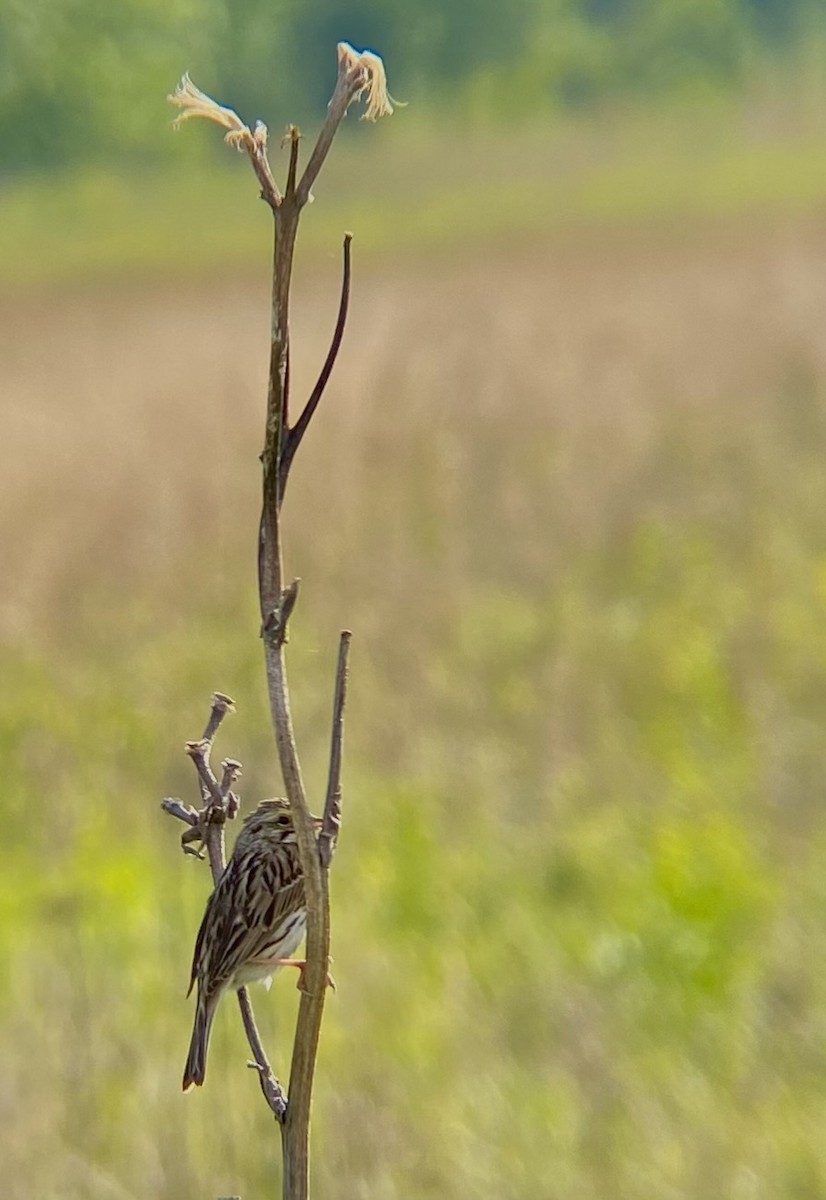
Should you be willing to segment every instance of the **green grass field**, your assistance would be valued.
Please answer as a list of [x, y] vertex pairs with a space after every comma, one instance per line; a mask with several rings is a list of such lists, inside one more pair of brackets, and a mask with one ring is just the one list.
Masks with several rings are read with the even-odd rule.
[[[329, 1200], [819, 1200], [826, 1195], [826, 196], [824, 157], [793, 143], [771, 151], [748, 143], [703, 171], [687, 151], [626, 166], [598, 141], [567, 143], [569, 175], [561, 179], [528, 153], [516, 157], [524, 176], [495, 206], [490, 181], [519, 173], [504, 149], [488, 157], [469, 144], [431, 171], [420, 207], [404, 179], [388, 174], [386, 199], [373, 184], [391, 135], [363, 144], [353, 195], [310, 215], [294, 309], [294, 384], [300, 396], [312, 385], [336, 311], [337, 255], [321, 251], [347, 224], [357, 233], [352, 319], [334, 384], [308, 438], [287, 496], [288, 570], [304, 580], [289, 649], [296, 725], [312, 795], [324, 787], [332, 679], [338, 629], [354, 630], [344, 830], [334, 875], [334, 976], [324, 1027], [314, 1128], [316, 1192]], [[162, 795], [195, 796], [183, 742], [200, 733], [214, 688], [235, 696], [217, 751], [243, 760], [245, 807], [279, 790], [268, 724], [254, 599], [255, 530], [268, 327], [266, 269], [248, 275], [265, 224], [243, 171], [202, 178], [195, 189], [7, 193], [0, 204], [4, 279], [38, 283], [0, 297], [0, 395], [3, 397], [7, 467], [0, 478], [0, 763], [3, 771], [5, 868], [0, 876], [0, 1111], [5, 1193], [11, 1200], [161, 1200], [276, 1195], [276, 1132], [245, 1066], [245, 1047], [234, 1011], [219, 1014], [206, 1088], [183, 1098], [178, 1088], [192, 1017], [185, 996], [191, 945], [207, 892], [207, 868], [182, 857], [177, 828], [159, 811]], [[296, 992], [287, 978], [256, 994], [258, 1016], [279, 1071], [286, 1073]], [[328, 185], [347, 184], [343, 151]], [[97, 287], [69, 287], [76, 270]], [[139, 282], [112, 281], [139, 265]]]
[[[783, 120], [727, 107], [690, 113], [622, 114], [601, 123], [560, 119], [555, 123], [471, 133], [451, 126], [449, 115], [441, 131], [404, 109], [387, 125], [366, 130], [353, 120], [332, 155], [303, 224], [301, 250], [305, 260], [324, 261], [335, 251], [344, 229], [354, 230], [360, 255], [376, 260], [477, 252], [479, 247], [606, 227], [672, 226], [716, 219], [822, 212], [826, 206], [826, 161], [822, 152], [826, 128], [821, 116]], [[230, 151], [209, 161], [192, 152], [218, 140], [217, 130], [188, 128], [161, 134], [180, 138], [184, 166], [177, 172], [97, 166], [60, 179], [34, 178], [0, 190], [0, 285], [77, 283], [82, 280], [219, 276], [259, 270], [271, 219], [264, 205], [254, 203], [255, 181], [243, 157]], [[284, 156], [273, 133], [272, 163], [283, 171]]]

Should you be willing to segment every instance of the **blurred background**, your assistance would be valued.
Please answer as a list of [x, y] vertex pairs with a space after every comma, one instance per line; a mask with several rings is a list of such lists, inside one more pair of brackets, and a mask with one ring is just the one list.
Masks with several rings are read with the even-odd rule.
[[[216, 750], [244, 761], [243, 806], [281, 791], [268, 721], [256, 610], [254, 563], [269, 324], [270, 221], [247, 163], [196, 121], [173, 134], [167, 96], [185, 69], [213, 97], [269, 124], [274, 172], [284, 179], [280, 133], [293, 120], [312, 138], [333, 85], [338, 39], [384, 54], [392, 93], [409, 105], [375, 128], [349, 115], [301, 225], [293, 307], [294, 403], [312, 388], [335, 318], [343, 230], [355, 233], [352, 314], [338, 368], [295, 467], [286, 506], [288, 572], [304, 580], [289, 651], [297, 732], [314, 803], [323, 795], [337, 631], [354, 629], [344, 833], [333, 876], [335, 979], [322, 1041], [313, 1134], [319, 1197], [689, 1200], [826, 1197], [826, 813], [826, 15], [819, 0], [517, 0], [513, 3], [170, 0], [0, 0], [0, 546], [0, 763], [5, 851], [0, 879], [0, 1158], [6, 1197], [99, 1200], [276, 1195], [278, 1148], [231, 1004], [218, 1017], [205, 1090], [179, 1094], [193, 1005], [184, 999], [193, 940], [208, 891], [207, 867], [183, 856], [161, 796], [196, 797], [183, 743], [201, 734], [214, 688], [237, 699]], [[286, 1077], [296, 993], [283, 976], [256, 1006], [278, 1072]]]

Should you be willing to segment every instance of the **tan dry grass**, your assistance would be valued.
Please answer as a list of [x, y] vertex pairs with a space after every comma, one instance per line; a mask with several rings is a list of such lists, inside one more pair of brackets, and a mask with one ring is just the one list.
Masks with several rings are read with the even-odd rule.
[[[494, 575], [559, 554], [538, 535], [552, 518], [577, 539], [603, 533], [618, 517], [649, 438], [670, 405], [691, 406], [734, 435], [755, 401], [791, 372], [826, 368], [826, 224], [788, 221], [753, 227], [721, 226], [680, 239], [632, 234], [548, 245], [459, 265], [430, 264], [402, 273], [357, 270], [352, 317], [338, 371], [296, 471], [289, 503], [297, 571], [323, 589], [340, 588], [343, 611], [368, 604], [357, 578], [366, 569], [377, 614], [394, 608], [376, 593], [414, 587], [396, 491], [413, 480], [431, 510], [440, 570], [460, 577], [468, 555], [487, 555], [485, 520], [469, 520], [468, 505], [482, 518], [500, 508], [511, 538], [489, 557]], [[65, 630], [89, 590], [180, 598], [182, 588], [206, 586], [199, 571], [206, 547], [221, 589], [222, 570], [251, 564], [268, 319], [265, 286], [234, 283], [205, 291], [181, 286], [4, 298], [0, 307], [0, 400], [3, 416], [4, 469], [0, 478], [0, 533], [6, 566], [0, 581], [0, 633], [9, 640]], [[305, 395], [324, 353], [335, 307], [336, 265], [331, 258], [329, 274], [300, 282], [294, 311], [295, 395]], [[539, 494], [518, 460], [527, 443], [547, 459], [547, 489]], [[370, 539], [381, 545], [381, 562], [370, 564]]]
[[[357, 271], [353, 318], [340, 368], [291, 486], [289, 567], [306, 581], [290, 651], [302, 752], [315, 778], [324, 759], [335, 630], [346, 623], [357, 631], [347, 746], [348, 824], [336, 870], [336, 999], [327, 1016], [318, 1095], [319, 1182], [328, 1195], [565, 1197], [739, 1194], [750, 1171], [767, 1196], [822, 1192], [823, 1035], [822, 603], [815, 568], [823, 547], [824, 224], [784, 223], [662, 237], [618, 234], [398, 273]], [[272, 1168], [247, 1153], [268, 1120], [240, 1068], [232, 1014], [222, 1014], [211, 1085], [190, 1104], [177, 1094], [178, 1056], [188, 1033], [182, 980], [204, 880], [177, 858], [173, 833], [152, 822], [153, 796], [186, 787], [178, 750], [214, 685], [246, 693], [223, 746], [243, 758], [246, 803], [271, 786], [272, 743], [262, 710], [251, 596], [267, 313], [263, 286], [228, 284], [220, 289], [90, 293], [4, 303], [0, 383], [6, 439], [0, 518], [4, 556], [2, 630], [7, 641], [86, 639], [94, 652], [54, 656], [32, 681], [11, 654], [16, 679], [32, 691], [21, 716], [7, 688], [7, 827], [16, 830], [0, 932], [11, 947], [0, 1103], [18, 1196], [154, 1194], [164, 1198], [261, 1189]], [[295, 307], [297, 393], [310, 384], [334, 315], [335, 263], [300, 285]], [[259, 1009], [266, 1025], [293, 997], [278, 989]], [[121, 824], [137, 811], [141, 827], [121, 855]], [[130, 662], [129, 620], [149, 617]], [[111, 670], [98, 651], [113, 634], [121, 638]], [[224, 599], [221, 623], [203, 599]]]

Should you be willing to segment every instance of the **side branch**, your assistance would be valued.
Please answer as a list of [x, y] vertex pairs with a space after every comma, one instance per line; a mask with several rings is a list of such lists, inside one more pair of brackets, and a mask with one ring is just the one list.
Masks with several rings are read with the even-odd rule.
[[235, 712], [235, 705], [233, 700], [223, 693], [215, 692], [212, 698], [212, 705], [209, 718], [202, 737], [202, 741], [207, 742], [211, 745], [225, 716]]
[[296, 192], [299, 208], [307, 202], [313, 184], [323, 165], [337, 130], [349, 107], [357, 99], [363, 97], [366, 109], [363, 118], [372, 121], [391, 115], [395, 104], [388, 92], [384, 66], [380, 57], [370, 51], [358, 51], [346, 42], [340, 42], [337, 47], [338, 63], [337, 83], [329, 105], [326, 119]]
[[288, 128], [282, 144], [289, 142], [290, 146], [290, 154], [286, 187], [286, 195], [291, 198], [295, 195], [299, 148], [301, 137], [299, 129], [291, 124]]
[[260, 196], [274, 212], [282, 204], [283, 197], [273, 177], [266, 150], [267, 144], [267, 129], [263, 123], [257, 122], [252, 137], [244, 142], [244, 148], [248, 154], [254, 171], [261, 187]]
[[303, 207], [310, 198], [311, 189], [322, 168], [338, 129], [349, 107], [366, 86], [367, 78], [365, 69], [358, 57], [354, 60], [342, 52], [342, 44], [340, 44], [337, 82], [328, 107], [326, 118], [295, 193], [298, 207]]
[[262, 636], [267, 640], [277, 646], [282, 646], [288, 642], [287, 627], [298, 597], [300, 579], [294, 579], [292, 583], [283, 590], [276, 606], [266, 616], [262, 625]]
[[239, 1007], [244, 1028], [254, 1060], [248, 1065], [257, 1071], [262, 1092], [268, 1105], [278, 1121], [283, 1123], [287, 1110], [287, 1100], [282, 1087], [272, 1069], [259, 1034], [247, 988], [242, 986], [237, 993]]
[[351, 252], [352, 234], [346, 233], [343, 244], [343, 273], [339, 307], [331, 344], [321, 371], [313, 391], [298, 420], [293, 428], [284, 430], [279, 468], [280, 472], [280, 494], [282, 501], [293, 459], [315, 412], [332, 373], [342, 342], [348, 314], [351, 278]]
[[319, 856], [323, 869], [328, 869], [335, 851], [341, 824], [341, 773], [345, 707], [348, 675], [348, 660], [352, 634], [348, 631], [342, 631], [340, 637], [338, 662], [334, 698], [329, 773], [322, 827], [319, 836]]

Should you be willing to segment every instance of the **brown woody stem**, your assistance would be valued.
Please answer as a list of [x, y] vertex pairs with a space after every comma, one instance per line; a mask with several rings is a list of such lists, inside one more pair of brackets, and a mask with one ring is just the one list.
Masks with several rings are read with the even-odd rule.
[[[282, 455], [289, 436], [288, 420], [289, 304], [293, 258], [299, 217], [345, 113], [363, 85], [364, 73], [340, 59], [338, 79], [323, 127], [299, 183], [292, 192], [289, 186], [275, 214], [275, 243], [273, 269], [270, 369], [263, 454], [263, 490], [259, 548], [259, 598], [264, 637], [265, 668], [273, 729], [287, 796], [291, 805], [303, 875], [307, 910], [306, 966], [293, 1047], [287, 1114], [282, 1126], [283, 1190], [284, 1200], [307, 1200], [309, 1193], [309, 1135], [311, 1100], [326, 986], [330, 944], [330, 917], [326, 870], [321, 867], [315, 830], [306, 797], [292, 724], [283, 637], [266, 636], [271, 614], [284, 611], [284, 593], [280, 514], [283, 496]], [[297, 161], [297, 131], [291, 130], [291, 161]]]
[[351, 251], [352, 235], [348, 233], [344, 236], [342, 285], [338, 313], [330, 347], [316, 384], [294, 427], [286, 431], [282, 441], [280, 468], [280, 493], [283, 498], [292, 461], [320, 401], [334, 367], [343, 338], [348, 313], [351, 276]]
[[336, 846], [341, 824], [341, 774], [345, 707], [348, 672], [348, 658], [352, 634], [348, 631], [341, 631], [334, 699], [328, 784], [321, 831], [318, 840], [319, 855], [322, 866], [325, 870], [329, 868]]

